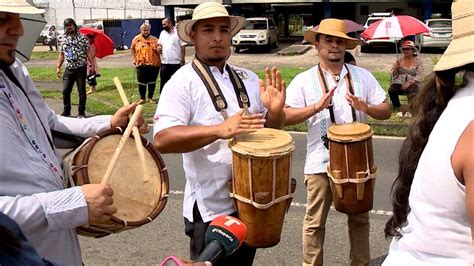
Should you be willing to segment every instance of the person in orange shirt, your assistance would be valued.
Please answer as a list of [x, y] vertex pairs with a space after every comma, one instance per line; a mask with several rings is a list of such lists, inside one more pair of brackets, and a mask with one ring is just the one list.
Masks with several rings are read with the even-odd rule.
[[140, 33], [132, 39], [131, 49], [133, 58], [133, 62], [136, 67], [138, 84], [140, 96], [139, 104], [142, 104], [146, 102], [146, 98], [147, 86], [148, 88], [148, 101], [151, 103], [157, 103], [153, 98], [156, 85], [156, 81], [160, 69], [161, 61], [160, 54], [162, 49], [158, 42], [158, 38], [150, 34], [150, 26], [144, 22], [140, 27]]

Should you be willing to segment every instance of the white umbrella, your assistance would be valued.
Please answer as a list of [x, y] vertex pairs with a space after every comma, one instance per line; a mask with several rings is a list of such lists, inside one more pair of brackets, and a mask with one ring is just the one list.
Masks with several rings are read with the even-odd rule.
[[35, 15], [27, 14], [21, 14], [20, 17], [24, 30], [24, 34], [19, 40], [16, 50], [16, 57], [23, 62], [25, 62], [29, 60], [33, 49], [36, 43], [38, 37], [40, 33], [43, 29], [46, 24], [44, 17], [40, 14], [33, 14]]

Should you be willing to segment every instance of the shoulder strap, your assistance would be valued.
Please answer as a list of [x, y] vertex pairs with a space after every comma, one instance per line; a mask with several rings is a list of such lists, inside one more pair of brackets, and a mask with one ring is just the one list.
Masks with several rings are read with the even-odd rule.
[[[196, 72], [203, 82], [210, 96], [216, 110], [221, 113], [225, 120], [228, 119], [228, 115], [226, 111], [228, 105], [217, 82], [208, 66], [204, 64], [197, 59], [192, 60], [192, 67]], [[247, 110], [250, 105], [249, 99], [244, 85], [242, 81], [233, 68], [227, 65], [226, 69], [229, 73], [230, 78], [237, 96], [237, 100], [241, 108], [244, 108], [245, 112], [247, 112]]]
[[[323, 87], [325, 93], [328, 93], [329, 91], [328, 89], [326, 80], [323, 72], [322, 71], [321, 65], [319, 63], [318, 67], [320, 79], [321, 79]], [[330, 118], [332, 123], [335, 124], [335, 117], [333, 109], [333, 103], [331, 99], [331, 102], [328, 108], [330, 113]]]
[[[348, 88], [350, 94], [354, 95], [354, 92], [353, 87], [351, 74], [348, 67], [347, 68], [347, 64], [344, 64], [345, 67], [347, 71], [346, 80], [346, 81]], [[351, 105], [351, 107], [353, 122], [356, 122], [357, 120], [357, 118], [355, 110]]]
[[250, 103], [248, 95], [245, 86], [243, 82], [235, 70], [227, 64], [226, 68], [228, 72], [235, 91], [240, 108], [243, 108], [246, 113], [249, 107], [250, 107]]

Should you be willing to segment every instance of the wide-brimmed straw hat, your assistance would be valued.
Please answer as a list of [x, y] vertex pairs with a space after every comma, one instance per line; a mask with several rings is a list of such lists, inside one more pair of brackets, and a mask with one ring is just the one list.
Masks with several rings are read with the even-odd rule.
[[6, 12], [20, 14], [41, 14], [45, 12], [43, 9], [39, 9], [25, 0], [0, 0], [0, 12]]
[[459, 0], [452, 3], [452, 17], [453, 39], [435, 66], [433, 71], [440, 71], [447, 70], [469, 64], [474, 62], [474, 6], [471, 0]]
[[177, 29], [178, 35], [182, 41], [189, 43], [193, 42], [190, 37], [190, 33], [194, 24], [198, 21], [206, 19], [222, 17], [226, 17], [230, 19], [230, 25], [231, 35], [233, 36], [236, 34], [245, 26], [246, 22], [245, 18], [238, 16], [230, 16], [228, 12], [225, 7], [221, 4], [217, 2], [206, 2], [198, 5], [195, 9], [193, 13], [192, 19], [188, 20], [181, 21], [178, 25]]
[[304, 39], [310, 43], [315, 44], [316, 40], [316, 34], [322, 34], [334, 36], [342, 38], [346, 40], [346, 48], [351, 49], [355, 48], [359, 43], [358, 39], [352, 38], [347, 35], [346, 32], [345, 24], [343, 20], [335, 19], [323, 19], [317, 29], [313, 29], [307, 30], [304, 34]]

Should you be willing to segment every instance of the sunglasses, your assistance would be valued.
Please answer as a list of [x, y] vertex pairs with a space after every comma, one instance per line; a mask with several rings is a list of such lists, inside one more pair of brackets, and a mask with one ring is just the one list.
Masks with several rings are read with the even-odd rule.
[[413, 48], [402, 48], [402, 50], [411, 50]]

